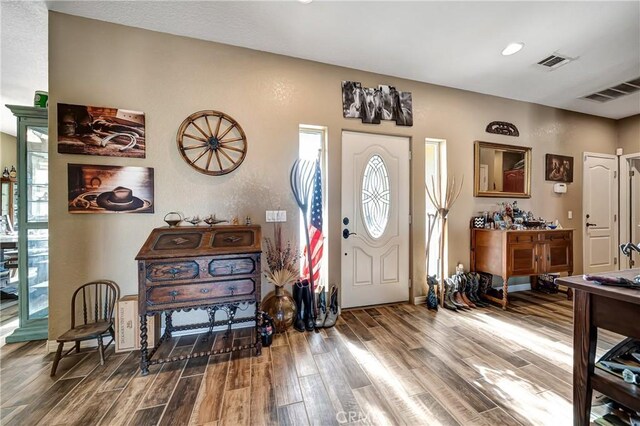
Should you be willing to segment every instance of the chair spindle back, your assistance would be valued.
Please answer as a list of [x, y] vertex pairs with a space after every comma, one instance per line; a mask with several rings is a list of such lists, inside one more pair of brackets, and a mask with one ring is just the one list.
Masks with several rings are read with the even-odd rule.
[[119, 296], [119, 288], [115, 282], [108, 280], [97, 280], [85, 284], [78, 288], [74, 293], [72, 299], [72, 324], [72, 328], [76, 327], [76, 312], [82, 312], [83, 325], [104, 321], [110, 322], [113, 318], [115, 303]]

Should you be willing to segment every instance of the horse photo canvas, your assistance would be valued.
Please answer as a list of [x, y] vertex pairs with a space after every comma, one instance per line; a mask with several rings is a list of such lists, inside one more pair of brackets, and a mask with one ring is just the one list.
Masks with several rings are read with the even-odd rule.
[[58, 153], [93, 155], [138, 158], [145, 158], [146, 149], [145, 130], [145, 114], [142, 112], [122, 109], [58, 103], [57, 108], [58, 130]]
[[126, 166], [128, 167], [78, 164], [68, 164], [68, 212], [73, 213], [154, 213], [154, 168]]
[[382, 105], [381, 92], [376, 88], [362, 88], [363, 96], [363, 104], [361, 108], [361, 115], [362, 123], [373, 124], [380, 124], [382, 117]]
[[412, 103], [412, 96], [411, 92], [398, 92], [398, 101], [396, 105], [397, 109], [396, 112], [396, 124], [403, 126], [413, 126]]
[[547, 181], [552, 181], [568, 183], [573, 182], [573, 157], [551, 154], [546, 154], [546, 158], [545, 177]]
[[362, 94], [361, 82], [348, 81], [342, 81], [343, 118], [361, 118]]
[[382, 111], [382, 120], [387, 120], [394, 121], [396, 118], [396, 110], [395, 105], [397, 100], [398, 94], [395, 87], [387, 85], [379, 85], [380, 95], [381, 93]]

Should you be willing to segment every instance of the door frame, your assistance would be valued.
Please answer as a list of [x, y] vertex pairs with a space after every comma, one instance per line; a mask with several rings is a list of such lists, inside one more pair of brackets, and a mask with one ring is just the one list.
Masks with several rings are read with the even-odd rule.
[[[413, 182], [413, 136], [408, 134], [383, 132], [377, 132], [366, 130], [342, 127], [340, 131], [340, 180], [339, 184], [341, 189], [340, 194], [340, 210], [339, 221], [342, 225], [342, 172], [343, 168], [342, 161], [342, 146], [343, 140], [342, 135], [346, 132], [350, 132], [380, 136], [408, 138], [409, 158], [409, 212], [410, 216], [409, 227], [409, 258], [408, 273], [409, 281], [408, 302], [413, 304], [414, 296], [414, 284], [417, 280], [414, 280], [414, 264], [413, 234], [415, 213], [413, 210], [414, 203]], [[340, 306], [341, 306], [343, 287], [342, 278], [342, 271], [340, 268]], [[340, 240], [342, 243], [342, 236], [339, 235]], [[342, 226], [338, 227], [341, 233]], [[339, 264], [342, 265], [342, 260]]]
[[619, 191], [620, 187], [619, 170], [620, 169], [618, 160], [619, 156], [612, 154], [589, 152], [583, 152], [582, 183], [582, 216], [581, 225], [583, 264], [583, 273], [585, 269], [587, 254], [587, 246], [586, 242], [587, 238], [587, 231], [586, 222], [587, 224], [585, 202], [588, 189], [585, 183], [585, 176], [587, 157], [597, 157], [607, 159], [612, 159], [616, 160], [616, 168], [614, 178], [618, 180], [618, 184], [615, 187], [615, 194], [617, 198], [615, 204], [617, 209], [615, 213], [614, 220], [613, 233], [614, 243], [617, 249], [612, 251], [614, 254], [614, 269], [620, 269], [620, 262], [615, 261], [619, 258], [619, 232], [615, 232], [619, 229], [620, 220], [615, 220], [619, 215]]
[[[618, 213], [619, 223], [619, 242], [625, 243], [630, 241], [630, 237], [631, 229], [627, 226], [629, 220], [628, 189], [628, 185], [622, 184], [623, 180], [627, 183], [627, 178], [630, 170], [629, 167], [629, 160], [640, 160], [640, 152], [629, 154], [619, 156], [619, 209]], [[628, 269], [628, 263], [623, 267], [623, 257], [624, 257], [626, 263], [626, 256], [621, 255], [622, 254], [618, 245], [619, 269]]]

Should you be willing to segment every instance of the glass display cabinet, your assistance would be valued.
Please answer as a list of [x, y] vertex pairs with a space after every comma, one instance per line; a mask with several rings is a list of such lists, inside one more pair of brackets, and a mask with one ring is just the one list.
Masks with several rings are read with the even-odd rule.
[[16, 231], [17, 228], [17, 182], [16, 178], [8, 177], [0, 177], [0, 217], [9, 221], [9, 226]]
[[18, 225], [19, 327], [10, 335], [5, 340], [11, 342], [44, 339], [48, 337], [49, 254], [48, 241], [48, 110], [44, 108], [6, 105], [17, 118], [18, 124], [17, 140], [18, 144], [18, 173], [17, 180], [18, 200], [17, 219]]

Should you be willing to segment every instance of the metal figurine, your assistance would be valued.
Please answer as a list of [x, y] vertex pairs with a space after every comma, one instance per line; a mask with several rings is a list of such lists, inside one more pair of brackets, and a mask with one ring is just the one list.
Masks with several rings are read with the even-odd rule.
[[292, 166], [290, 173], [290, 185], [295, 199], [302, 213], [304, 224], [309, 270], [309, 284], [313, 300], [311, 313], [315, 324], [316, 314], [315, 287], [313, 278], [312, 255], [310, 248], [310, 243], [307, 214], [310, 206], [310, 196], [312, 191], [314, 179], [314, 172], [315, 162], [297, 159]]

